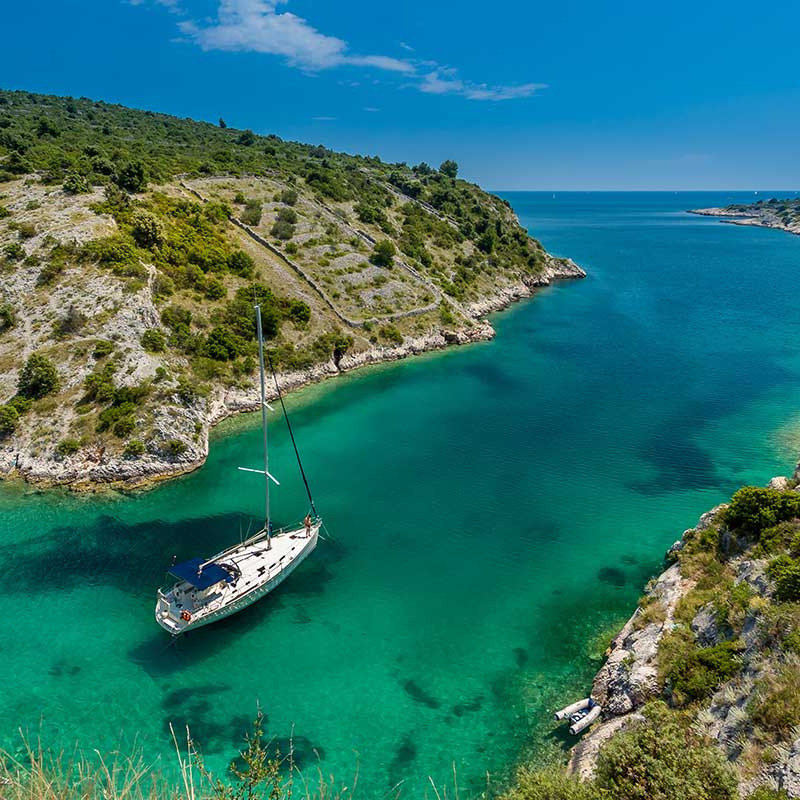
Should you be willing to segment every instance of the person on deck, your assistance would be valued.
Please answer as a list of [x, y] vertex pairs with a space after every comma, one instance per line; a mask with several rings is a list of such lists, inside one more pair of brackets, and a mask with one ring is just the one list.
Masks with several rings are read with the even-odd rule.
[[307, 537], [310, 536], [312, 522], [311, 518], [310, 513], [305, 516], [304, 522], [306, 534]]

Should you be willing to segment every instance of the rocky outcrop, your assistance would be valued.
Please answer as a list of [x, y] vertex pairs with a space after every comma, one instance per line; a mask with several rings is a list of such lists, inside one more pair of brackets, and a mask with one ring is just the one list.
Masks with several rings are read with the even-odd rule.
[[603, 707], [605, 716], [619, 716], [629, 713], [660, 693], [661, 689], [658, 679], [657, 659], [659, 643], [664, 632], [673, 624], [674, 612], [678, 601], [691, 587], [692, 583], [682, 577], [678, 564], [673, 564], [649, 587], [650, 608], [656, 607], [661, 621], [643, 622], [647, 612], [638, 609], [611, 643], [607, 660], [595, 678], [592, 689], [592, 697]]
[[517, 283], [503, 286], [494, 293], [481, 300], [466, 304], [464, 309], [469, 316], [476, 319], [508, 307], [519, 300], [529, 297], [538, 289], [560, 280], [580, 279], [586, 277], [586, 272], [573, 261], [569, 259], [558, 258], [548, 255], [542, 271], [536, 275], [523, 278]]
[[800, 797], [800, 737], [793, 742], [791, 747], [780, 760], [773, 772], [774, 780], [777, 788], [785, 791], [790, 798], [795, 798]]
[[[604, 721], [590, 730], [572, 751], [568, 771], [584, 779], [593, 776], [598, 754], [603, 744], [638, 718], [637, 710], [648, 701], [660, 695], [663, 689], [659, 680], [658, 663], [658, 648], [664, 633], [673, 627], [675, 611], [678, 603], [694, 586], [694, 582], [681, 574], [679, 563], [674, 563], [646, 587], [647, 603], [637, 609], [613, 640], [606, 653], [607, 659], [593, 681], [591, 697], [603, 707]], [[687, 530], [684, 534], [705, 530], [711, 525], [724, 505], [720, 505], [702, 515], [694, 529]], [[697, 622], [708, 636], [717, 634], [704, 627], [707, 621], [703, 616]], [[671, 553], [682, 549], [683, 537], [670, 548]]]

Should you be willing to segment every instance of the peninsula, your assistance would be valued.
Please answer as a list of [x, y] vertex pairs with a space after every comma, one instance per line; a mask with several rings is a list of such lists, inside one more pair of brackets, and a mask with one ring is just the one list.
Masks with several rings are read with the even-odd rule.
[[491, 338], [495, 332], [484, 317], [556, 279], [584, 277], [584, 271], [570, 260], [553, 257], [522, 228], [508, 203], [461, 179], [453, 160], [439, 166], [387, 164], [376, 157], [352, 156], [241, 130], [81, 99], [0, 90], [0, 475], [88, 488], [102, 484], [134, 486], [193, 470], [206, 460], [209, 428], [231, 414], [258, 408], [253, 299], [261, 304], [270, 357], [284, 389], [292, 389], [361, 366], [447, 346]]
[[705, 216], [719, 217], [721, 222], [732, 224], [772, 228], [800, 235], [800, 198], [795, 198], [760, 200], [751, 204], [735, 204], [720, 208], [705, 208], [689, 210], [689, 213]]

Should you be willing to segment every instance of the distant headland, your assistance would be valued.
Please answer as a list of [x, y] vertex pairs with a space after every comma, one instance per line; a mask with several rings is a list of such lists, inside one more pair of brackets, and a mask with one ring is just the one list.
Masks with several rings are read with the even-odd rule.
[[759, 200], [751, 204], [735, 204], [720, 208], [705, 208], [689, 210], [688, 213], [706, 216], [721, 217], [720, 221], [731, 224], [772, 228], [800, 235], [800, 198], [788, 198], [784, 199], [772, 198], [768, 200]]

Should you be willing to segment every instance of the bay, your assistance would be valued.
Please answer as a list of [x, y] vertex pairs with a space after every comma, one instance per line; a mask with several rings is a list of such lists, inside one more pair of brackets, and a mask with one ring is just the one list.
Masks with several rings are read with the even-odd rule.
[[[507, 193], [522, 222], [554, 253], [572, 257], [590, 273], [586, 280], [555, 285], [494, 318], [496, 340], [361, 371], [294, 394], [287, 403], [329, 537], [278, 592], [243, 613], [171, 645], [153, 619], [154, 594], [173, 555], [209, 554], [248, 532], [259, 516], [259, 479], [236, 470], [257, 463], [260, 431], [250, 415], [226, 422], [214, 433], [209, 460], [200, 471], [142, 494], [83, 496], [0, 485], [0, 746], [20, 747], [18, 727], [54, 746], [107, 750], [137, 741], [151, 762], [172, 769], [168, 724], [188, 725], [212, 768], [223, 771], [259, 705], [268, 716], [267, 730], [285, 753], [291, 736], [302, 767], [351, 783], [357, 767], [362, 797], [381, 797], [402, 781], [404, 796], [422, 796], [429, 776], [443, 784], [456, 766], [462, 786], [500, 785], [521, 758], [542, 762], [561, 756], [568, 739], [551, 721], [552, 709], [586, 694], [611, 630], [628, 616], [668, 546], [705, 511], [740, 485], [791, 472], [800, 446], [800, 313], [800, 237], [689, 216], [684, 209], [749, 200], [753, 193]], [[274, 499], [278, 521], [295, 521], [307, 510], [286, 432], [275, 419], [273, 465], [283, 484]]]

